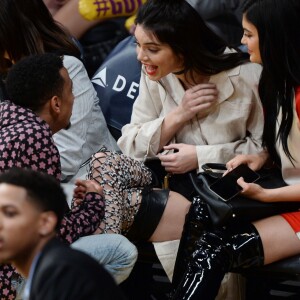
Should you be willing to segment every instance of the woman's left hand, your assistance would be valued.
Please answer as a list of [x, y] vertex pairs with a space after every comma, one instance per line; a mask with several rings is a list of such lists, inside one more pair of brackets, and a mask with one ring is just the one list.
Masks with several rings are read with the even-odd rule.
[[174, 150], [174, 152], [170, 154], [163, 155], [158, 153], [158, 156], [161, 161], [162, 166], [166, 168], [164, 169], [168, 172], [176, 174], [182, 174], [198, 168], [198, 162], [196, 149], [196, 145], [180, 144], [171, 144], [163, 147], [164, 150]]

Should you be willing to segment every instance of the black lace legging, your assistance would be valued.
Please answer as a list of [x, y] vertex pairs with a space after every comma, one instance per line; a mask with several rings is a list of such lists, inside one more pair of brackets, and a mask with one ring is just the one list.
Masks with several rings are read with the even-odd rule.
[[96, 181], [104, 187], [105, 211], [105, 215], [98, 229], [98, 233], [119, 233], [126, 234], [133, 222], [134, 217], [138, 211], [141, 202], [143, 186], [144, 187], [151, 184], [152, 178], [151, 171], [141, 162], [133, 159], [125, 155], [114, 152], [104, 151], [106, 152], [97, 152], [92, 158], [88, 178]]

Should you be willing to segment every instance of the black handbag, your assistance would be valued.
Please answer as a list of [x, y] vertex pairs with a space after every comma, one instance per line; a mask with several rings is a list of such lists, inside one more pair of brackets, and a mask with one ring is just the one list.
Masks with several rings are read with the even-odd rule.
[[[243, 221], [250, 222], [286, 212], [298, 211], [300, 208], [300, 202], [279, 202], [267, 203], [258, 201], [241, 196], [240, 194], [227, 201], [223, 200], [210, 190], [209, 186], [219, 178], [223, 174], [217, 170], [227, 170], [224, 164], [207, 164], [202, 166], [204, 172], [197, 174], [190, 173], [190, 178], [195, 189], [200, 197], [207, 203], [210, 216], [213, 226], [217, 227], [226, 225], [232, 222], [239, 221]], [[275, 168], [270, 169], [263, 169], [259, 171], [260, 179], [255, 182], [265, 188], [276, 188], [286, 186], [286, 184], [282, 178], [280, 170]]]
[[193, 197], [197, 194], [192, 181], [189, 174], [191, 173], [196, 174], [196, 171], [192, 171], [187, 173], [181, 174], [171, 174], [166, 172], [165, 168], [161, 165], [161, 161], [157, 158], [153, 158], [145, 161], [144, 160], [144, 164], [151, 170], [152, 174], [152, 186], [165, 189], [169, 189], [176, 192], [181, 194], [189, 200], [192, 201]]

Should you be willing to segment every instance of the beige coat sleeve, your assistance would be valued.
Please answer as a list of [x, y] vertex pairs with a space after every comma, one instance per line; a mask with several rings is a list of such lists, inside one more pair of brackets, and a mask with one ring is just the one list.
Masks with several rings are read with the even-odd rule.
[[[160, 90], [159, 85], [155, 82], [146, 81], [146, 77], [142, 71], [140, 83], [140, 93], [134, 104], [130, 123], [126, 125], [122, 128], [122, 135], [118, 141], [118, 145], [123, 153], [136, 159], [143, 160], [145, 156], [153, 156], [157, 154], [160, 139], [161, 127], [164, 117], [162, 113], [163, 109], [161, 99], [161, 94], [166, 93], [162, 90]], [[150, 85], [151, 92], [150, 93], [149, 86]]]

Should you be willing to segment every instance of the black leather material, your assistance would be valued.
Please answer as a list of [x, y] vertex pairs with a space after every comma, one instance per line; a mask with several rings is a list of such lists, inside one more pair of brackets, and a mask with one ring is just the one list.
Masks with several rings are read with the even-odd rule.
[[[161, 161], [157, 158], [158, 159], [152, 158], [154, 159], [147, 160], [143, 163], [152, 171], [152, 184], [154, 187], [163, 188], [164, 178], [168, 175], [168, 187], [169, 189], [178, 193], [182, 195], [189, 200], [192, 201], [193, 197], [197, 195], [192, 182], [189, 174], [190, 172], [182, 174], [168, 174], [163, 166], [161, 165]], [[191, 172], [196, 174], [195, 171], [191, 171]]]
[[207, 205], [199, 197], [195, 197], [192, 203], [189, 211], [186, 216], [182, 234], [177, 254], [174, 270], [173, 274], [172, 283], [173, 288], [176, 288], [179, 284], [182, 277], [185, 272], [193, 252], [195, 248], [195, 242], [199, 239], [203, 232], [204, 228], [208, 226], [210, 222], [207, 210]]
[[254, 266], [261, 266], [263, 261], [263, 250], [260, 237], [252, 223], [239, 227], [236, 231], [236, 227], [223, 228], [213, 231], [205, 231], [195, 246], [195, 250], [181, 282], [171, 299], [176, 300], [197, 300], [201, 299], [210, 300], [214, 300], [217, 295], [221, 282], [225, 274], [233, 268], [248, 268]]
[[134, 221], [126, 236], [129, 240], [134, 241], [148, 241], [151, 236], [154, 232], [161, 218], [168, 200], [169, 194], [169, 190], [153, 190], [146, 187], [143, 191], [142, 201], [139, 209], [134, 219]]
[[173, 300], [197, 300], [201, 299], [210, 300], [214, 300], [217, 295], [221, 282], [228, 268], [229, 258], [226, 250], [218, 235], [207, 231], [201, 238], [196, 245], [196, 250], [194, 251], [192, 260], [190, 261], [179, 285], [170, 297]]
[[[196, 190], [200, 197], [208, 204], [208, 208], [212, 223], [217, 227], [223, 226], [231, 222], [235, 222], [239, 220], [246, 221], [252, 221], [261, 219], [286, 212], [298, 211], [300, 207], [300, 202], [282, 202], [266, 203], [247, 198], [240, 195], [236, 196], [228, 201], [224, 201], [209, 189], [209, 186], [217, 179], [211, 176], [211, 174], [201, 173], [197, 175], [191, 173], [190, 176]], [[281, 176], [280, 172], [276, 169], [272, 170], [264, 170], [260, 171], [260, 180], [256, 182], [265, 188], [274, 188], [281, 187], [286, 185]]]

